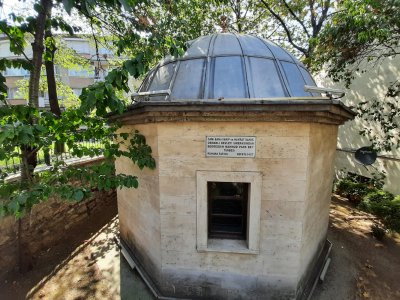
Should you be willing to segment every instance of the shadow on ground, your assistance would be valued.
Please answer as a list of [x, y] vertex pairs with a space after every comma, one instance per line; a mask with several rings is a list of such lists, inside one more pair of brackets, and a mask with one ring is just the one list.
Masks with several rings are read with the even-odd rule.
[[[122, 256], [114, 240], [119, 230], [116, 212], [104, 211], [76, 230], [73, 235], [66, 236], [64, 242], [44, 253], [38, 258], [37, 263], [32, 271], [22, 275], [17, 273], [9, 274], [7, 280], [0, 283], [0, 300], [39, 299], [75, 300], [80, 299], [108, 299], [141, 300], [154, 299], [151, 293], [140, 278], [135, 270], [131, 270], [129, 266]], [[359, 211], [342, 199], [334, 197], [332, 201], [328, 237], [333, 244], [332, 261], [324, 282], [318, 285], [312, 298], [316, 300], [374, 299], [381, 300], [400, 299], [400, 288], [398, 284], [398, 279], [400, 267], [400, 240], [398, 235], [391, 236], [380, 242], [374, 239], [370, 234], [371, 216]]]
[[22, 274], [16, 272], [10, 273], [0, 284], [0, 300], [36, 299], [117, 299], [154, 299], [135, 271], [132, 271], [120, 253], [115, 241], [115, 237], [119, 230], [116, 205], [102, 211], [92, 215], [87, 220], [72, 231], [67, 233], [64, 239], [54, 247], [40, 254], [36, 259], [36, 263], [32, 271]]
[[118, 221], [116, 216], [83, 245], [77, 248], [68, 260], [59, 265], [44, 283], [39, 285], [29, 292], [28, 299], [38, 299], [42, 298], [51, 299], [142, 299], [153, 299], [151, 294], [141, 280], [136, 272], [131, 269], [125, 260], [121, 255], [115, 240], [119, 230]]
[[356, 209], [347, 201], [338, 197], [333, 197], [332, 201], [330, 217], [330, 225], [328, 233], [328, 238], [333, 244], [330, 267], [323, 283], [318, 285], [312, 298], [316, 300], [359, 299], [383, 299], [387, 300], [392, 299], [400, 299], [400, 287], [398, 283], [398, 279], [400, 267], [400, 240], [398, 235], [389, 236], [381, 242], [372, 237], [370, 230], [370, 226], [374, 223], [371, 219], [372, 216]]

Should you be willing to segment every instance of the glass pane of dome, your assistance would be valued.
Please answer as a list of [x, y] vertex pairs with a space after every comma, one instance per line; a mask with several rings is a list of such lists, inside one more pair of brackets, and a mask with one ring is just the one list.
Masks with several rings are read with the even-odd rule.
[[207, 35], [209, 36], [204, 36], [200, 37], [193, 42], [189, 47], [183, 56], [183, 58], [192, 57], [207, 56], [210, 42], [212, 35]]
[[245, 36], [240, 36], [240, 40], [243, 50], [244, 55], [265, 56], [273, 58], [272, 52], [270, 51], [263, 41], [257, 38], [252, 36], [244, 35]]
[[307, 70], [301, 67], [300, 66], [300, 70], [305, 80], [307, 85], [313, 86], [317, 86], [316, 85], [313, 79]]
[[201, 97], [200, 93], [200, 89], [202, 86], [202, 78], [204, 67], [204, 59], [195, 59], [191, 60], [181, 61], [177, 75], [175, 80], [174, 85], [172, 92], [173, 97], [177, 99], [197, 99]]
[[294, 96], [305, 97], [310, 96], [310, 93], [304, 91], [304, 85], [306, 84], [300, 71], [296, 64], [282, 61], [281, 63], [283, 67], [289, 86], [292, 96]]
[[213, 83], [211, 91], [212, 91], [210, 98], [245, 98], [247, 93], [246, 94], [246, 89], [241, 57], [237, 56], [232, 56], [228, 57], [219, 57], [215, 58], [214, 70]]
[[159, 67], [155, 74], [152, 82], [150, 86], [149, 91], [153, 91], [164, 90], [168, 89], [170, 84], [171, 79], [174, 72], [175, 63], [171, 63], [166, 65]]
[[148, 91], [149, 87], [150, 84], [153, 77], [155, 73], [155, 69], [152, 69], [145, 78], [143, 82], [138, 91], [140, 92], [144, 92]]
[[254, 96], [255, 98], [272, 97], [286, 97], [282, 83], [275, 64], [273, 60], [261, 58], [253, 58], [248, 59], [250, 60], [250, 67], [251, 79], [253, 86]]
[[215, 39], [213, 47], [213, 54], [214, 56], [223, 55], [242, 55], [242, 51], [238, 40], [235, 35], [231, 34], [218, 34]]
[[[308, 71], [305, 68], [301, 67], [300, 68], [301, 74], [302, 74], [304, 79], [305, 79], [307, 85], [312, 86], [316, 86], [316, 84], [315, 82]], [[315, 92], [311, 94], [314, 96], [321, 96], [321, 94], [319, 93], [315, 93]]]
[[291, 61], [293, 61], [292, 57], [284, 50], [280, 47], [273, 43], [267, 40], [264, 40], [264, 41], [277, 59], [281, 59]]

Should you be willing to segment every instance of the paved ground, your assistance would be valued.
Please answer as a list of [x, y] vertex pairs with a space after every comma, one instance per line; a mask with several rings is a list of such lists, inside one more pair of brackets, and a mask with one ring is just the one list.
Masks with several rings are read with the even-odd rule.
[[[121, 255], [113, 239], [118, 230], [118, 219], [114, 217], [87, 234], [87, 238], [82, 238], [77, 232], [76, 240], [78, 247], [74, 246], [67, 256], [60, 259], [60, 248], [50, 249], [39, 258], [35, 269], [23, 275], [11, 274], [8, 280], [0, 283], [0, 300], [37, 299], [65, 300], [92, 299], [110, 300], [119, 299], [133, 300], [140, 299], [154, 299], [136, 272], [131, 270], [129, 266]], [[368, 231], [372, 221], [367, 218], [371, 217], [353, 208], [345, 201], [335, 198], [332, 203], [331, 212], [331, 220], [328, 237], [333, 242], [332, 262], [327, 274], [325, 282], [318, 285], [312, 299], [317, 300], [378, 299], [386, 300], [400, 299], [400, 287], [398, 283], [400, 272], [400, 240], [398, 235], [386, 238], [383, 242], [376, 241]], [[65, 243], [59, 246], [65, 248], [71, 245], [75, 242], [71, 240], [71, 244]], [[94, 226], [92, 222], [86, 226]]]

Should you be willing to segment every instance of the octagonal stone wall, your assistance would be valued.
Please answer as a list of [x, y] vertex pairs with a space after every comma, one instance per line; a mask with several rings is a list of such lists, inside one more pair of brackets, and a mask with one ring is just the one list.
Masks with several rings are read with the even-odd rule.
[[[121, 130], [128, 132], [137, 129], [144, 135], [152, 149], [158, 167], [154, 170], [140, 170], [128, 160], [119, 157], [116, 162], [117, 172], [135, 175], [139, 177], [139, 189], [118, 189], [118, 200], [121, 236], [138, 259], [147, 273], [164, 296], [192, 298], [270, 298], [289, 299], [299, 297], [310, 268], [321, 250], [326, 238], [329, 216], [329, 208], [337, 134], [337, 125], [296, 122], [163, 122], [134, 125], [125, 125]], [[254, 233], [258, 243], [252, 251], [241, 251], [223, 244], [222, 250], [210, 248], [199, 248], [198, 237], [202, 225], [199, 221], [198, 171], [250, 173], [261, 178], [259, 212], [259, 231]], [[235, 158], [205, 157], [205, 136], [256, 136], [256, 158]], [[248, 218], [254, 217], [254, 210]]]

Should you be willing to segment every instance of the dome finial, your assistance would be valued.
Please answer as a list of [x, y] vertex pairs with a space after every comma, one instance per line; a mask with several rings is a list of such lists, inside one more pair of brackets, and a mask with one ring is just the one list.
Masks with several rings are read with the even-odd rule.
[[223, 15], [222, 17], [221, 15], [220, 21], [220, 25], [223, 33], [226, 33], [228, 30], [228, 19], [227, 17]]

